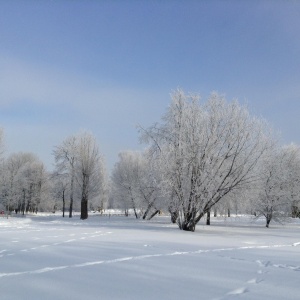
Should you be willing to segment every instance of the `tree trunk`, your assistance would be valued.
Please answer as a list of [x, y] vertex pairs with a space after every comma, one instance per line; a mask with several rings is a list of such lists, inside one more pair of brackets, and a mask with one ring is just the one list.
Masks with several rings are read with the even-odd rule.
[[214, 212], [214, 217], [217, 217], [217, 209], [215, 207]]
[[82, 199], [81, 204], [81, 215], [80, 219], [84, 220], [88, 218], [88, 203], [87, 199]]
[[143, 219], [147, 219], [146, 218], [153, 205], [154, 201], [151, 203], [149, 203], [147, 208], [144, 214], [143, 215]]
[[153, 218], [153, 217], [161, 211], [157, 210], [156, 211], [152, 213], [148, 219], [149, 220]]
[[72, 218], [73, 202], [74, 186], [74, 172], [73, 168], [75, 167], [72, 167], [71, 183], [70, 199], [69, 217], [70, 218]]
[[63, 191], [63, 199], [62, 197], [63, 203], [63, 218], [65, 215], [65, 191]]
[[70, 201], [69, 214], [69, 218], [72, 218], [73, 202], [73, 198], [71, 198]]
[[269, 228], [269, 225], [272, 218], [272, 213], [268, 213], [266, 217], [266, 227]]
[[138, 219], [138, 215], [136, 211], [135, 207], [133, 208], [136, 219]]
[[176, 223], [178, 216], [178, 211], [172, 211], [174, 212], [170, 212], [171, 216], [171, 221], [174, 225]]
[[88, 218], [88, 191], [89, 177], [85, 174], [83, 174], [83, 182], [82, 189], [81, 206], [81, 219], [84, 220]]
[[210, 225], [210, 210], [208, 210], [207, 213], [206, 225]]
[[295, 218], [300, 217], [300, 208], [299, 210], [298, 206], [294, 205], [292, 205], [292, 218]]
[[230, 209], [229, 207], [227, 213], [228, 217], [232, 216], [231, 215]]
[[134, 212], [136, 219], [138, 219], [138, 215], [136, 211], [135, 204], [133, 197], [131, 197], [132, 204]]
[[185, 221], [182, 225], [182, 230], [187, 231], [189, 231], [194, 232], [195, 230], [195, 224], [193, 222], [185, 223]]
[[25, 209], [26, 195], [24, 188], [23, 191], [23, 201], [21, 206], [22, 214], [23, 216], [25, 213]]

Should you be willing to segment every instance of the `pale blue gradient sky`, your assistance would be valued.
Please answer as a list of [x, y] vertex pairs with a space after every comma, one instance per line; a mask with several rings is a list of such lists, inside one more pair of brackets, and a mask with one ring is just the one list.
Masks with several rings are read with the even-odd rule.
[[0, 125], [5, 129], [7, 154], [19, 151], [30, 151], [36, 153], [50, 169], [53, 162], [52, 151], [67, 136], [85, 129], [94, 133], [110, 169], [115, 162], [119, 151], [129, 149], [141, 149], [135, 125], [139, 123], [146, 127], [159, 120], [169, 104], [171, 91], [179, 87], [188, 92], [200, 93], [204, 100], [213, 89], [225, 95], [228, 100], [235, 98], [248, 103], [251, 110], [269, 121], [275, 129], [282, 132], [282, 143], [294, 142], [300, 144], [299, 124], [300, 108], [300, 1], [125, 1], [29, 1], [0, 0]]

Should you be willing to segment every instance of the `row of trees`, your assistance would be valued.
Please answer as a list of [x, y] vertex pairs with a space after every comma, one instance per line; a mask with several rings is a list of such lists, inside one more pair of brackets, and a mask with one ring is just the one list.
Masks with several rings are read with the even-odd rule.
[[[57, 209], [62, 209], [64, 217], [65, 213], [66, 203], [69, 203], [69, 216], [71, 218], [74, 206], [79, 209], [78, 205], [80, 202], [81, 219], [87, 219], [89, 209], [102, 209], [107, 202], [108, 196], [108, 180], [103, 158], [99, 151], [95, 136], [86, 132], [66, 138], [61, 145], [55, 147], [53, 153], [55, 161], [55, 170], [51, 173], [47, 172], [43, 163], [33, 153], [14, 153], [7, 158], [2, 160], [1, 167], [1, 177], [0, 188], [1, 195], [0, 202], [4, 208], [8, 213], [12, 211], [24, 213], [28, 212], [47, 211], [54, 211]], [[3, 145], [3, 139], [1, 141]]]
[[291, 207], [295, 217], [298, 213], [299, 202], [300, 156], [299, 147], [291, 146], [282, 148], [278, 146], [268, 125], [264, 120], [251, 116], [247, 108], [241, 105], [236, 101], [228, 102], [220, 95], [213, 93], [206, 103], [200, 103], [198, 95], [187, 95], [178, 89], [172, 96], [172, 102], [161, 122], [147, 129], [140, 127], [141, 139], [149, 145], [145, 153], [129, 152], [122, 152], [112, 174], [114, 200], [127, 209], [132, 207], [137, 217], [150, 218], [160, 210], [169, 211], [173, 221], [177, 223], [181, 230], [194, 231], [197, 224], [204, 215], [210, 216], [210, 211], [226, 207], [243, 207], [243, 211], [250, 210], [258, 216], [265, 215], [267, 228], [272, 219], [280, 219], [291, 212]]
[[[280, 147], [275, 140], [271, 129], [265, 121], [250, 114], [247, 108], [236, 101], [229, 102], [214, 92], [204, 104], [197, 95], [186, 95], [183, 91], [179, 90], [173, 93], [171, 104], [160, 122], [147, 129], [139, 127], [141, 141], [147, 144], [145, 151], [122, 151], [109, 179], [95, 137], [85, 131], [67, 138], [53, 150], [55, 169], [51, 174], [45, 170], [43, 163], [32, 153], [22, 153], [12, 154], [1, 162], [0, 201], [7, 211], [26, 212], [30, 211], [62, 209], [64, 217], [67, 204], [70, 218], [74, 208], [81, 210], [81, 219], [87, 219], [89, 209], [100, 210], [105, 209], [109, 200], [111, 208], [122, 208], [127, 215], [131, 209], [137, 218], [150, 219], [162, 211], [170, 213], [172, 221], [177, 223], [181, 230], [194, 231], [199, 221], [206, 215], [208, 225], [211, 212], [226, 211], [229, 215], [231, 210], [254, 213], [257, 217], [265, 216], [267, 228], [272, 220], [280, 221], [286, 216], [299, 217], [300, 193], [300, 148], [294, 145]], [[0, 131], [0, 146], [4, 133]]]

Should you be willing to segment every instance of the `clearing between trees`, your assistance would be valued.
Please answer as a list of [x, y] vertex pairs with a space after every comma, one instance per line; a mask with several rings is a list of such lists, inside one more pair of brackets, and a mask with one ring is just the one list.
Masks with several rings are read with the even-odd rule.
[[300, 252], [299, 219], [292, 219], [286, 226], [275, 225], [268, 229], [264, 227], [264, 219], [253, 223], [249, 216], [220, 217], [212, 219], [210, 227], [200, 222], [195, 232], [185, 232], [177, 230], [177, 225], [170, 222], [170, 216], [157, 216], [150, 221], [137, 220], [133, 217], [112, 217], [94, 214], [84, 221], [76, 213], [71, 219], [51, 214], [38, 214], [25, 217], [0, 218], [1, 245], [0, 250], [0, 264], [1, 300], [22, 299], [42, 300], [53, 299], [182, 299], [186, 298], [205, 299], [233, 299], [241, 293], [244, 299], [297, 299], [299, 290]]

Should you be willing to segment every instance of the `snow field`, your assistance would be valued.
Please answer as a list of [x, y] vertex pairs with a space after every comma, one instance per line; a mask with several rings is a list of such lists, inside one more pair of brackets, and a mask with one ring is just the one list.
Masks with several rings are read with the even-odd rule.
[[170, 224], [168, 217], [158, 217], [150, 223], [125, 217], [105, 217], [93, 214], [87, 221], [80, 221], [77, 215], [71, 219], [53, 215], [18, 218], [0, 219], [0, 282], [1, 290], [0, 299], [6, 300], [17, 299], [89, 299], [181, 299], [191, 298], [200, 299], [284, 299], [299, 299], [300, 275], [300, 222], [296, 220], [286, 226], [274, 226], [268, 229], [264, 228], [262, 224], [253, 224], [245, 217], [212, 219], [212, 226], [199, 225], [195, 233], [178, 231], [176, 225]]

